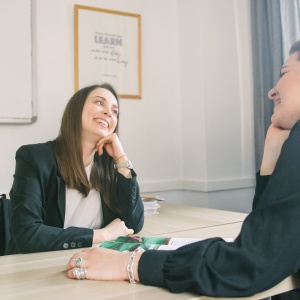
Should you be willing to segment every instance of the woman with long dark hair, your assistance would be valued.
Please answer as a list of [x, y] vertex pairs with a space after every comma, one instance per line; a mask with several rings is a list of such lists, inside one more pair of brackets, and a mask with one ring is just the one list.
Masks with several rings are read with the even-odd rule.
[[23, 253], [89, 247], [104, 241], [112, 240], [121, 235], [129, 235], [141, 230], [144, 222], [144, 212], [135, 173], [131, 162], [127, 156], [117, 135], [117, 131], [119, 116], [119, 102], [117, 94], [111, 85], [107, 84], [89, 86], [75, 93], [68, 103], [63, 114], [59, 136], [55, 140], [40, 144], [26, 145], [19, 148], [16, 154], [16, 166], [13, 185], [10, 192], [11, 206], [11, 231], [12, 235], [10, 253]]

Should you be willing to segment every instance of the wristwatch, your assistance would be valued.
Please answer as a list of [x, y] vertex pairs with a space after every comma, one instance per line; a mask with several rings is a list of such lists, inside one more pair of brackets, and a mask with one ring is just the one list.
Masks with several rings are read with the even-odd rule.
[[115, 163], [114, 166], [115, 169], [124, 168], [133, 169], [133, 165], [131, 161], [131, 160], [126, 161], [128, 162], [120, 163]]

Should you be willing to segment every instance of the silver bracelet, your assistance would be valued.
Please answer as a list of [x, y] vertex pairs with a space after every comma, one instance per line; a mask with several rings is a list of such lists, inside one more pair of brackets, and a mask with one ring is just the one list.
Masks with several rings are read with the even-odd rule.
[[131, 284], [137, 283], [136, 282], [134, 278], [134, 275], [133, 270], [134, 260], [137, 254], [138, 253], [142, 251], [146, 251], [141, 247], [140, 246], [134, 250], [131, 255], [128, 262], [127, 267], [128, 277]]

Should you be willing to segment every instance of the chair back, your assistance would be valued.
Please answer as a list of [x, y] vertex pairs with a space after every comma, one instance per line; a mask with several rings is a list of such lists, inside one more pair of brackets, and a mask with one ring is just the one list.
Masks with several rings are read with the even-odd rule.
[[5, 194], [1, 194], [0, 197], [0, 256], [2, 256], [6, 254], [8, 250], [9, 245], [11, 236], [10, 229], [11, 219], [10, 215], [11, 211], [11, 203], [9, 199], [7, 199]]

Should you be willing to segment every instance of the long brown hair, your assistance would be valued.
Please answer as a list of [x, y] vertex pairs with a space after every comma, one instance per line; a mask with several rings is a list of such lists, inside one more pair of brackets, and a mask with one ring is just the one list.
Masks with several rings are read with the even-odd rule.
[[[92, 91], [98, 88], [103, 88], [109, 90], [114, 96], [119, 104], [119, 100], [116, 92], [110, 84], [105, 84], [89, 86], [81, 89], [74, 94], [68, 102], [64, 112], [62, 118], [59, 136], [53, 141], [54, 145], [54, 151], [55, 155], [61, 175], [65, 182], [67, 187], [77, 190], [86, 197], [91, 189], [93, 188], [102, 193], [103, 199], [110, 209], [116, 212], [120, 212], [120, 207], [117, 201], [116, 193], [117, 173], [114, 167], [114, 162], [112, 157], [108, 155], [106, 150], [100, 157], [96, 151], [94, 158], [94, 164], [92, 169], [89, 183], [83, 163], [83, 155], [81, 139], [82, 131], [82, 111], [87, 98]], [[117, 132], [118, 124], [114, 131]]]

